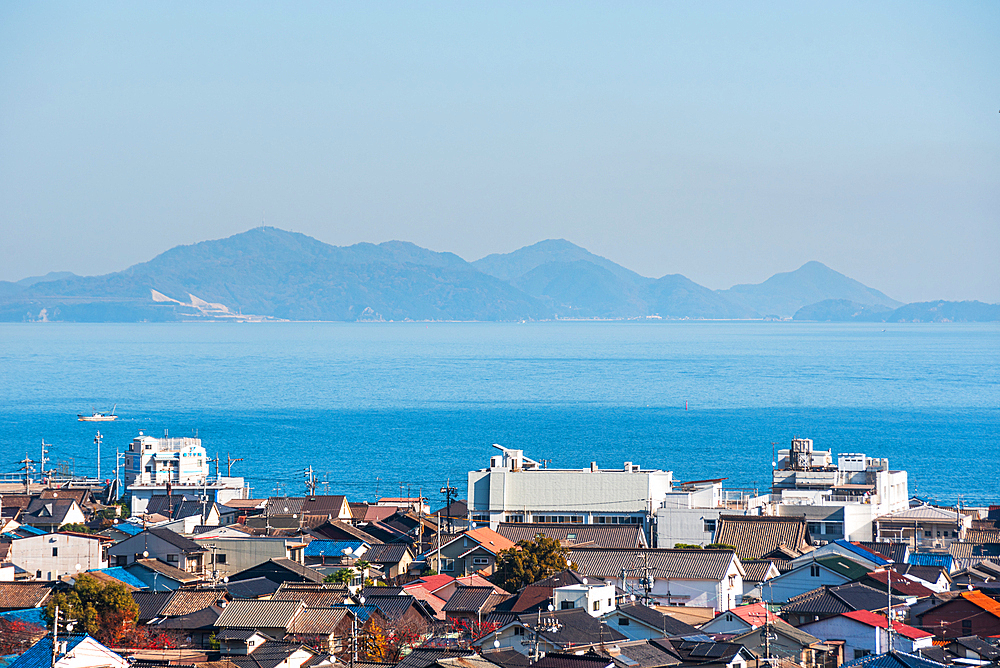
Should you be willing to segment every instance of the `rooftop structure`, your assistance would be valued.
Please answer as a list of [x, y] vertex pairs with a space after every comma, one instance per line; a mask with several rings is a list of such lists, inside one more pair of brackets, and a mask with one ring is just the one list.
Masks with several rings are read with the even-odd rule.
[[647, 527], [653, 510], [661, 505], [672, 486], [672, 472], [642, 469], [639, 465], [628, 462], [618, 469], [600, 469], [595, 461], [586, 469], [564, 469], [544, 468], [540, 463], [525, 456], [523, 451], [493, 445], [502, 453], [491, 458], [489, 467], [470, 472], [468, 478], [471, 520], [478, 526], [488, 526], [495, 530], [501, 522], [516, 523], [584, 524], [634, 524]]

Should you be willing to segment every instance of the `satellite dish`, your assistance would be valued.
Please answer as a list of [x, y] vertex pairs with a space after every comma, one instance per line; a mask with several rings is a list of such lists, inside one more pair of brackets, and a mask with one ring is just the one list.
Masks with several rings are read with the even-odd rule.
[[76, 571], [79, 572], [81, 569], [81, 565], [80, 563], [76, 563], [75, 566]]
[[638, 599], [637, 598], [635, 594], [631, 594], [633, 595], [630, 595], [630, 599], [633, 603], [634, 602]]
[[551, 603], [549, 603], [547, 607], [548, 611], [551, 612], [554, 610], [554, 605]]
[[352, 552], [351, 548], [348, 547], [341, 550], [342, 554], [346, 556], [352, 556], [353, 554], [353, 550]]
[[359, 598], [360, 604], [363, 606], [365, 604], [365, 600], [366, 600], [364, 596], [362, 596]]

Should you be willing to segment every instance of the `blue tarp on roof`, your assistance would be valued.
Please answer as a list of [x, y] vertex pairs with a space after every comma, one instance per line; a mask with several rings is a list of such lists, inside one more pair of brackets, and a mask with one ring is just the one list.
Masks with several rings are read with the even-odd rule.
[[918, 553], [910, 553], [908, 560], [909, 564], [917, 566], [926, 566], [941, 567], [950, 573], [953, 567], [953, 559], [952, 555], [945, 553]]
[[147, 584], [121, 567], [110, 567], [102, 569], [93, 569], [88, 572], [98, 572], [106, 574], [128, 585], [141, 589], [147, 589]]
[[335, 604], [330, 607], [337, 608], [345, 608], [351, 611], [357, 617], [358, 621], [363, 623], [368, 621], [372, 613], [379, 611], [376, 606], [368, 605]]
[[880, 555], [864, 548], [856, 545], [844, 539], [837, 539], [834, 543], [849, 550], [858, 556], [861, 557], [878, 565], [885, 565], [889, 563], [889, 561]]
[[[46, 637], [41, 639], [8, 666], [8, 668], [52, 668], [52, 637]], [[60, 639], [67, 642], [65, 650], [67, 654], [89, 636], [85, 634], [78, 634], [67, 637], [60, 636]]]
[[343, 557], [343, 549], [355, 550], [362, 545], [369, 545], [361, 540], [313, 540], [304, 548], [304, 556], [313, 557], [324, 557], [334, 559]]
[[27, 525], [23, 524], [13, 531], [3, 533], [2, 535], [13, 540], [16, 540], [22, 538], [43, 535], [49, 532]]
[[141, 526], [135, 523], [129, 522], [122, 522], [114, 525], [112, 528], [132, 536], [136, 535], [142, 532], [143, 530]]
[[44, 627], [46, 624], [44, 617], [45, 608], [29, 608], [27, 609], [14, 610], [0, 613], [0, 617], [9, 621], [18, 621]]

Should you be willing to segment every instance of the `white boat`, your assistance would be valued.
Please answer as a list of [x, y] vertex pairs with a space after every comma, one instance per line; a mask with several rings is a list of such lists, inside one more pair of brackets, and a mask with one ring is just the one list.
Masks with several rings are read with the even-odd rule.
[[116, 410], [117, 405], [116, 403], [110, 413], [103, 413], [95, 410], [91, 415], [78, 414], [78, 421], [95, 422], [113, 421], [117, 419]]

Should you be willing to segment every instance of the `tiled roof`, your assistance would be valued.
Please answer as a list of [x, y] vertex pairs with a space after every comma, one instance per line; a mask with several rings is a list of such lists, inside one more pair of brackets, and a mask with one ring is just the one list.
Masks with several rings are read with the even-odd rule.
[[345, 608], [306, 608], [298, 615], [294, 619], [288, 629], [288, 634], [315, 635], [328, 635], [333, 633], [337, 625], [349, 614]]
[[571, 653], [566, 653], [550, 652], [534, 664], [538, 668], [607, 668], [615, 663], [608, 657], [601, 656], [596, 654], [585, 654], [579, 655]]
[[965, 636], [956, 638], [950, 643], [960, 646], [973, 652], [979, 655], [982, 659], [987, 660], [995, 661], [1000, 658], [1000, 649], [993, 645], [976, 636]]
[[69, 512], [79, 506], [74, 499], [53, 499], [49, 500], [35, 499], [24, 513], [22, 517], [22, 522], [28, 524], [36, 523], [46, 525], [64, 523]]
[[[592, 616], [585, 610], [581, 608], [567, 610], [558, 610], [548, 614], [549, 617], [555, 617], [563, 626], [555, 631], [544, 630], [539, 633], [549, 642], [559, 647], [566, 647], [571, 644], [575, 645], [595, 643], [602, 641], [611, 642], [627, 640], [627, 637], [608, 625], [603, 625], [600, 620]], [[536, 623], [536, 615], [529, 613], [518, 617], [521, 623], [532, 625]]]
[[743, 565], [745, 572], [744, 583], [759, 583], [763, 582], [770, 577], [776, 575], [777, 568], [771, 561], [765, 560], [752, 560], [748, 561], [743, 561]]
[[168, 629], [185, 630], [206, 629], [215, 627], [223, 609], [216, 606], [210, 606], [181, 615], [169, 617], [160, 621], [155, 625], [157, 629]]
[[409, 554], [409, 545], [402, 543], [395, 544], [380, 544], [372, 545], [368, 551], [363, 556], [364, 560], [374, 563], [381, 564], [397, 564], [404, 560]]
[[138, 567], [144, 567], [161, 575], [182, 583], [187, 583], [196, 582], [202, 579], [201, 576], [184, 571], [153, 558], [139, 559], [124, 568], [127, 570]]
[[[789, 624], [783, 620], [778, 618], [770, 623], [769, 630], [775, 633], [780, 633], [785, 636], [804, 646], [807, 646], [820, 641], [820, 639], [804, 631]], [[757, 629], [752, 629], [731, 639], [735, 642], [753, 634], [757, 633]]]
[[185, 553], [191, 553], [204, 552], [205, 548], [193, 541], [180, 535], [175, 532], [168, 529], [160, 528], [150, 528], [145, 530], [150, 534], [173, 545]]
[[270, 595], [277, 591], [280, 585], [264, 577], [258, 577], [245, 580], [236, 581], [227, 583], [226, 588], [232, 598], [257, 598]]
[[929, 505], [923, 505], [892, 513], [879, 517], [877, 521], [887, 521], [900, 520], [909, 521], [916, 520], [946, 522], [957, 522], [959, 517], [956, 511]]
[[481, 656], [473, 654], [474, 655], [454, 657], [455, 656], [438, 659], [435, 664], [441, 668], [496, 668], [496, 664]]
[[408, 583], [404, 586], [404, 590], [408, 586], [419, 584], [422, 584], [428, 591], [433, 592], [450, 584], [456, 579], [446, 574], [436, 574], [438, 575], [433, 575], [421, 577], [418, 581]]
[[997, 617], [1000, 617], [1000, 603], [979, 591], [976, 590], [972, 591], [961, 592], [961, 597], [987, 612]]
[[[48, 668], [52, 665], [53, 647], [52, 637], [44, 637], [33, 645], [26, 651], [9, 664], [6, 668]], [[88, 634], [74, 634], [69, 636], [60, 636], [60, 642], [66, 642], [65, 650], [68, 654], [79, 645], [86, 640], [96, 643]], [[97, 665], [107, 665], [106, 661], [100, 661], [105, 657], [87, 657], [101, 662]]]
[[889, 542], [855, 541], [855, 544], [877, 553], [886, 559], [891, 560], [897, 564], [905, 563], [908, 550], [908, 545], [904, 543], [894, 542]]
[[0, 582], [0, 610], [14, 610], [38, 607], [47, 599], [51, 592], [51, 583], [43, 582]]
[[[845, 613], [842, 616], [865, 624], [872, 627], [884, 629], [888, 627], [888, 620], [885, 616], [876, 614], [866, 610], [859, 610]], [[893, 632], [913, 640], [924, 638], [932, 637], [933, 634], [895, 621], [892, 626]]]
[[736, 555], [730, 550], [667, 549], [620, 550], [604, 548], [586, 548], [571, 548], [569, 559], [577, 564], [577, 571], [582, 574], [602, 578], [619, 578], [623, 569], [632, 569], [648, 565], [655, 577], [664, 578], [719, 581], [725, 576]]
[[342, 604], [350, 597], [347, 589], [340, 587], [330, 587], [332, 588], [290, 589], [280, 589], [272, 596], [272, 600], [291, 600], [300, 601], [308, 607], [329, 607], [333, 605]]
[[661, 631], [668, 637], [681, 637], [700, 633], [696, 628], [669, 615], [665, 615], [653, 608], [637, 603], [623, 605], [618, 607], [617, 612], [639, 621], [651, 627]]
[[482, 528], [472, 529], [462, 533], [455, 540], [467, 537], [480, 545], [484, 549], [496, 555], [500, 551], [515, 547], [515, 543], [489, 528], [483, 527]]
[[493, 587], [463, 586], [456, 589], [443, 608], [444, 612], [471, 612], [488, 613], [499, 603], [506, 599], [510, 596], [496, 593]]
[[681, 661], [668, 640], [659, 638], [656, 642], [644, 640], [616, 643], [618, 654], [611, 654], [610, 647], [597, 646], [591, 650], [605, 656], [609, 656], [619, 668], [662, 668], [679, 665]]
[[455, 648], [416, 648], [401, 661], [396, 666], [396, 668], [426, 668], [430, 666], [440, 659], [461, 656], [468, 656], [475, 653], [471, 650], [467, 650]]
[[714, 542], [735, 547], [738, 555], [744, 560], [759, 558], [771, 552], [780, 545], [784, 545], [800, 553], [810, 544], [807, 524], [804, 517], [738, 516], [721, 515], [718, 519]]
[[[898, 574], [894, 574], [891, 580], [892, 593], [910, 597], [922, 598], [933, 595], [934, 591], [920, 584]], [[883, 587], [888, 588], [890, 582], [888, 571], [882, 570], [869, 572], [865, 577], [866, 580], [873, 580]]]
[[[367, 597], [365, 602], [366, 606], [374, 606], [388, 620], [392, 621], [400, 618], [413, 606], [418, 603], [417, 599], [409, 595], [403, 595], [401, 596], [373, 596]], [[433, 612], [429, 610], [424, 610], [421, 606], [420, 611], [425, 612], [428, 617], [433, 617]]]
[[305, 499], [302, 497], [269, 497], [265, 504], [264, 514], [272, 516], [279, 515], [286, 515], [301, 514], [302, 506]]
[[347, 536], [367, 543], [373, 545], [382, 542], [377, 538], [359, 528], [338, 520], [332, 520], [315, 527], [310, 530], [310, 535], [321, 537], [325, 539], [342, 540]]
[[515, 543], [525, 540], [532, 541], [537, 535], [541, 534], [568, 544], [587, 545], [596, 547], [619, 548], [625, 549], [647, 547], [641, 525], [584, 524], [579, 525], [527, 523], [523, 524], [509, 523], [501, 523], [496, 532]]
[[406, 588], [405, 592], [409, 594], [421, 602], [432, 610], [436, 618], [440, 619], [444, 619], [444, 615], [443, 611], [446, 601], [420, 586]]
[[297, 643], [289, 643], [270, 640], [258, 646], [250, 655], [230, 655], [226, 657], [240, 668], [276, 668], [284, 663], [295, 653], [301, 650], [308, 651], [311, 655], [316, 653]]
[[766, 622], [774, 622], [780, 619], [762, 603], [755, 603], [757, 604], [742, 605], [731, 608], [726, 612], [734, 614], [744, 621], [750, 624], [754, 627], [758, 627], [762, 625]]
[[720, 642], [707, 642], [684, 640], [679, 640], [671, 643], [681, 658], [683, 662], [688, 664], [693, 663], [700, 665], [723, 664], [728, 664], [745, 648], [740, 644]]
[[970, 529], [965, 533], [964, 541], [973, 544], [981, 544], [1000, 543], [1000, 529]]
[[529, 660], [527, 656], [513, 649], [483, 649], [482, 656], [495, 664], [504, 668], [526, 668], [529, 664]]
[[943, 664], [918, 656], [897, 651], [870, 655], [842, 664], [841, 668], [945, 668]]
[[259, 572], [263, 568], [271, 568], [276, 567], [294, 574], [311, 582], [320, 583], [324, 580], [323, 575], [316, 570], [287, 558], [272, 558], [267, 561], [244, 570], [230, 576], [230, 580], [250, 579], [249, 575], [255, 571]]
[[221, 628], [286, 628], [303, 605], [298, 601], [238, 599], [228, 604], [224, 612], [217, 622], [217, 626]]
[[134, 600], [139, 607], [139, 612], [137, 621], [141, 624], [159, 616], [159, 612], [174, 594], [174, 591], [137, 591], [132, 594]]
[[[840, 614], [856, 610], [875, 610], [884, 609], [887, 605], [887, 594], [872, 587], [858, 583], [848, 583], [834, 587], [824, 586], [792, 598], [780, 609], [782, 613], [789, 612], [811, 614]], [[896, 596], [892, 596], [893, 606], [904, 604], [906, 599]]]
[[301, 513], [304, 515], [320, 515], [338, 517], [345, 504], [346, 498], [342, 495], [315, 495], [305, 497], [301, 505]]
[[215, 589], [182, 589], [177, 589], [160, 610], [160, 616], [175, 616], [186, 615], [209, 607], [227, 599], [225, 590]]

